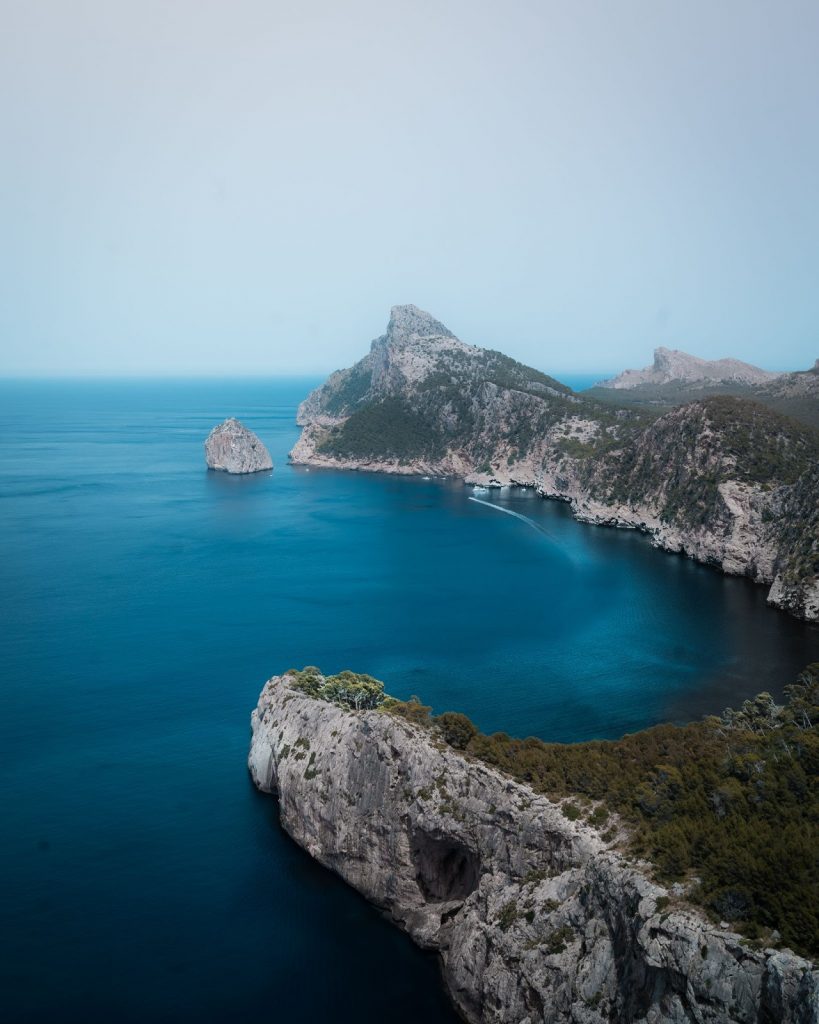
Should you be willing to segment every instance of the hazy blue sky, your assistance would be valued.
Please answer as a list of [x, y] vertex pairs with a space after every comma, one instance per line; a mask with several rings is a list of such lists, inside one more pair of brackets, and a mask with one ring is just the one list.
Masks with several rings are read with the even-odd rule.
[[391, 304], [413, 302], [431, 311], [466, 341], [496, 347], [547, 370], [611, 370], [646, 364], [659, 343], [709, 357], [732, 355], [774, 368], [806, 367], [819, 355], [819, 3], [794, 0], [607, 0], [603, 2], [311, 0], [0, 0], [0, 373], [288, 372], [326, 370], [353, 362], [383, 330]]

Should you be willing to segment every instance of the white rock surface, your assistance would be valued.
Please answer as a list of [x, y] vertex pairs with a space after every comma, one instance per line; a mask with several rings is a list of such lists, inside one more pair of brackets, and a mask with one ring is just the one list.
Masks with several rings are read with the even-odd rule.
[[458, 1010], [468, 1021], [497, 1024], [602, 1024], [609, 1021], [660, 1024], [819, 1024], [819, 971], [789, 951], [753, 950], [727, 929], [714, 926], [676, 894], [653, 883], [589, 826], [569, 821], [555, 803], [478, 762], [472, 762], [401, 719], [377, 711], [354, 713], [289, 689], [287, 676], [268, 681], [253, 714], [249, 769], [259, 790], [278, 794], [282, 825], [300, 845], [388, 914], [421, 945], [440, 953], [445, 983]]
[[268, 451], [257, 435], [248, 429], [235, 418], [228, 418], [212, 430], [205, 442], [206, 461], [208, 468], [234, 474], [246, 474], [273, 469], [273, 463]]

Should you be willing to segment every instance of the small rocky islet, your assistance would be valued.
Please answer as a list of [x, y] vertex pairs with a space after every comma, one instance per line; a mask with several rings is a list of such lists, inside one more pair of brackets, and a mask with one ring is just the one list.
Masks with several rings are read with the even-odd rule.
[[230, 417], [212, 429], [205, 442], [206, 461], [208, 469], [234, 474], [249, 474], [272, 470], [274, 465], [266, 447], [256, 434], [243, 425], [237, 418]]

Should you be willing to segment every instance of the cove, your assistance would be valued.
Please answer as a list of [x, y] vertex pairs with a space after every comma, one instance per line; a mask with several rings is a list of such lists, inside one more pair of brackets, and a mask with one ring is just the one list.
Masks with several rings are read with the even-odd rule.
[[[819, 657], [819, 631], [765, 607], [765, 589], [653, 549], [642, 535], [577, 524], [564, 506], [519, 489], [478, 495], [456, 482], [289, 468], [285, 455], [296, 439], [295, 408], [315, 381], [302, 380], [1, 382], [0, 390], [0, 587], [4, 626], [0, 639], [0, 785], [6, 825], [0, 863], [7, 886], [1, 935], [4, 1021], [221, 1021], [271, 1013], [280, 1020], [453, 1021], [431, 961], [333, 876], [319, 868], [280, 831], [272, 802], [256, 796], [246, 775], [248, 718], [264, 679], [276, 671], [313, 662], [329, 672], [349, 667], [384, 678], [391, 693], [468, 713], [482, 729], [567, 741], [620, 735], [660, 721], [695, 719], [766, 688], [779, 694], [804, 664]], [[205, 471], [201, 444], [212, 426], [236, 414], [266, 442], [277, 465], [273, 474], [238, 479]]]

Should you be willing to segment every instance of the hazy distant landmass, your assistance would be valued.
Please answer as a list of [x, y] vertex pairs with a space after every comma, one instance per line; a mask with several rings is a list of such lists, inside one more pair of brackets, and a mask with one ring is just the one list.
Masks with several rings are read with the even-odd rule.
[[794, 372], [777, 372], [767, 371], [735, 359], [705, 360], [681, 351], [662, 348], [655, 349], [653, 365], [640, 370], [627, 370], [585, 391], [587, 396], [620, 404], [633, 404], [659, 408], [668, 408], [694, 400], [717, 395], [729, 395], [754, 399], [785, 415], [791, 416], [819, 428], [819, 358], [810, 369]]
[[648, 385], [660, 386], [670, 383], [701, 383], [710, 382], [753, 386], [767, 383], [781, 374], [767, 371], [735, 359], [705, 360], [681, 351], [660, 347], [654, 351], [654, 364], [641, 370], [626, 370], [615, 377], [601, 382], [600, 386], [615, 389], [632, 389]]

